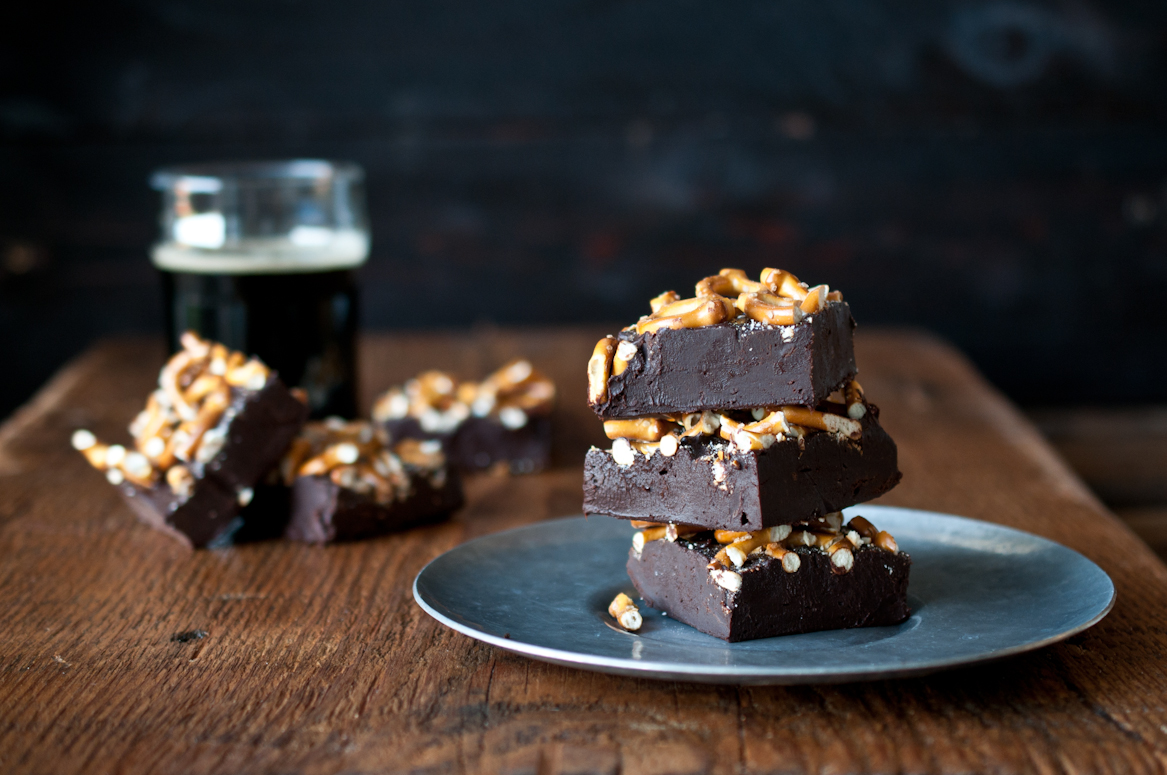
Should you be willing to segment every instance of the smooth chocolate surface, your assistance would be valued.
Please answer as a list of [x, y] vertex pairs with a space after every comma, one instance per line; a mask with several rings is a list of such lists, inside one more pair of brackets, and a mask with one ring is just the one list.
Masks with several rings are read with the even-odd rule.
[[648, 605], [703, 632], [730, 642], [823, 630], [899, 624], [909, 616], [906, 594], [911, 560], [904, 552], [894, 554], [869, 545], [855, 550], [853, 568], [847, 573], [833, 573], [827, 554], [821, 550], [803, 547], [796, 550], [801, 560], [800, 570], [788, 574], [777, 561], [765, 555], [751, 557], [743, 567], [733, 570], [741, 576], [741, 589], [733, 593], [714, 582], [707, 566], [720, 546], [710, 538], [671, 543], [663, 540], [648, 542], [639, 557], [631, 550], [626, 568], [636, 589]]
[[372, 497], [338, 486], [327, 476], [301, 476], [296, 479], [292, 488], [292, 515], [285, 534], [287, 539], [312, 543], [323, 543], [361, 539], [440, 521], [464, 503], [460, 480], [455, 472], [449, 470], [437, 485], [425, 474], [411, 474], [412, 491], [406, 499], [380, 505]]
[[856, 374], [852, 335], [855, 325], [847, 303], [831, 302], [821, 311], [793, 326], [769, 326], [754, 322], [721, 324], [698, 328], [666, 330], [640, 335], [624, 330], [618, 337], [637, 345], [637, 352], [624, 372], [608, 379], [608, 400], [591, 406], [601, 420], [646, 415], [787, 405], [815, 406]]
[[[194, 461], [186, 465], [195, 479], [189, 498], [178, 497], [163, 481], [147, 490], [126, 482], [117, 488], [142, 522], [170, 533], [196, 547], [226, 543], [245, 522], [238, 517], [241, 510], [240, 493], [249, 489], [253, 498], [256, 486], [273, 467], [307, 418], [308, 408], [290, 393], [274, 373], [260, 391], [232, 388], [230, 404], [215, 429], [226, 431], [226, 438], [221, 449], [205, 463]], [[258, 534], [270, 533], [282, 517], [272, 509], [249, 509], [248, 519]]]
[[[827, 432], [812, 433], [802, 441], [784, 440], [762, 451], [742, 452], [720, 439], [684, 439], [676, 454], [668, 458], [657, 452], [650, 459], [638, 454], [631, 466], [619, 466], [607, 450], [591, 449], [585, 459], [583, 513], [650, 521], [688, 523], [705, 527], [752, 531], [780, 524], [795, 524], [875, 498], [893, 488], [900, 480], [895, 443], [877, 422], [878, 412], [874, 405], [862, 421], [863, 434], [858, 443], [841, 440]], [[724, 452], [724, 460], [718, 460], [717, 451]]]
[[141, 522], [171, 535], [183, 542], [198, 548], [227, 542], [243, 523], [238, 517], [240, 510], [237, 495], [212, 478], [197, 478], [189, 498], [181, 498], [163, 483], [147, 490], [125, 481], [118, 488], [119, 492]]
[[461, 471], [470, 472], [488, 469], [498, 463], [505, 463], [513, 474], [533, 473], [546, 469], [550, 463], [551, 437], [551, 417], [537, 415], [528, 417], [528, 422], [521, 428], [507, 429], [494, 417], [470, 417], [463, 421], [453, 433], [439, 434], [424, 431], [418, 421], [411, 417], [389, 420], [382, 423], [394, 441], [404, 438], [431, 439], [439, 440], [450, 464]]

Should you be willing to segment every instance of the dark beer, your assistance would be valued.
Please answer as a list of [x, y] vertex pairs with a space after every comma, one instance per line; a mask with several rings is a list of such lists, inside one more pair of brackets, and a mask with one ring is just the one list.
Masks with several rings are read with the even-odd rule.
[[153, 263], [162, 273], [165, 292], [166, 327], [172, 350], [179, 349], [179, 337], [187, 329], [261, 359], [279, 373], [285, 384], [305, 389], [313, 417], [356, 415], [356, 360], [357, 292], [353, 271], [367, 260], [369, 244], [363, 197], [363, 172], [358, 165], [320, 160], [294, 160], [201, 165], [158, 170], [151, 182], [163, 194], [162, 239], [152, 250]]
[[314, 417], [333, 415], [353, 418], [356, 414], [355, 340], [357, 317], [357, 291], [351, 270], [249, 275], [162, 272], [166, 300], [167, 334], [172, 352], [181, 348], [177, 338], [188, 329], [238, 350], [256, 355], [279, 373], [287, 385], [296, 385], [306, 390]]

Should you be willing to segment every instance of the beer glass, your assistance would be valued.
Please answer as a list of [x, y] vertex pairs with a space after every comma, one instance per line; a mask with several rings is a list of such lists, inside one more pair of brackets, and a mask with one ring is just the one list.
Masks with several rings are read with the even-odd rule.
[[355, 164], [315, 160], [294, 160], [196, 165], [162, 169], [150, 181], [162, 194], [161, 239], [153, 248], [151, 258], [163, 277], [167, 332], [172, 351], [180, 348], [178, 339], [186, 329], [263, 359], [287, 384], [305, 389], [313, 416], [355, 416], [357, 292], [353, 271], [365, 262], [369, 247], [361, 168]]

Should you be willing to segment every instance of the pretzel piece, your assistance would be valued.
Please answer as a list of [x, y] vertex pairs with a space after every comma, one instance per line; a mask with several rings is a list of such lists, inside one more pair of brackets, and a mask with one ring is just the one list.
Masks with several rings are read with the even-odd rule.
[[805, 315], [799, 307], [774, 304], [766, 301], [762, 294], [744, 293], [738, 297], [737, 307], [746, 315], [754, 320], [765, 324], [782, 326], [798, 324]]
[[609, 420], [604, 422], [605, 435], [611, 439], [625, 438], [633, 441], [650, 442], [658, 442], [675, 427], [671, 421], [658, 418], [635, 418], [633, 419]]
[[880, 531], [872, 541], [873, 545], [892, 553], [898, 553], [898, 545], [893, 536], [886, 531]]
[[632, 359], [636, 356], [638, 349], [636, 345], [628, 341], [621, 341], [617, 347], [612, 362], [612, 374], [615, 376], [623, 373], [627, 368]]
[[667, 533], [667, 527], [662, 526], [646, 529], [635, 533], [633, 537], [633, 547], [637, 553], [642, 552], [644, 547], [647, 542], [664, 539]]
[[828, 286], [824, 285], [819, 285], [810, 289], [800, 305], [800, 309], [807, 315], [819, 312], [825, 307], [829, 290]]
[[859, 440], [862, 435], [862, 427], [859, 422], [851, 418], [817, 411], [797, 406], [784, 406], [781, 410], [789, 423], [826, 431], [838, 434], [852, 440]]
[[771, 268], [764, 268], [761, 273], [762, 284], [768, 287], [773, 293], [800, 301], [806, 298], [808, 291], [807, 286], [799, 281], [792, 273], [782, 270]]
[[767, 545], [764, 550], [767, 555], [779, 561], [784, 571], [788, 573], [793, 573], [798, 571], [801, 566], [801, 561], [800, 557], [796, 552], [783, 548], [780, 543], [774, 542]]
[[617, 341], [613, 336], [608, 336], [597, 343], [589, 360], [587, 369], [588, 377], [589, 402], [594, 404], [606, 402], [608, 396], [608, 379], [611, 372], [612, 363], [617, 346]]
[[608, 612], [619, 624], [624, 630], [637, 631], [642, 625], [642, 617], [637, 607], [630, 597], [624, 593], [619, 593], [608, 606]]
[[851, 528], [857, 532], [861, 537], [874, 541], [879, 532], [875, 526], [868, 520], [861, 516], [857, 516], [852, 518], [849, 524]]
[[721, 270], [718, 275], [707, 277], [696, 284], [695, 292], [698, 297], [705, 297], [718, 295], [727, 297], [734, 296], [746, 292], [758, 292], [764, 289], [763, 283], [749, 280], [744, 270], [727, 268]]
[[650, 300], [650, 305], [653, 315], [657, 314], [663, 307], [681, 299], [675, 291], [669, 290]]
[[862, 387], [857, 380], [851, 380], [847, 385], [844, 391], [844, 395], [847, 414], [851, 419], [858, 420], [862, 419], [865, 415], [867, 410], [864, 398], [864, 392]]
[[357, 444], [346, 441], [330, 445], [322, 452], [300, 465], [297, 471], [297, 476], [316, 476], [326, 474], [341, 466], [349, 466], [357, 462], [361, 455], [361, 451]]
[[686, 299], [664, 306], [658, 314], [641, 320], [635, 327], [638, 334], [650, 333], [665, 329], [698, 328], [717, 324], [725, 321], [734, 315], [732, 303], [723, 297], [716, 296], [704, 298]]

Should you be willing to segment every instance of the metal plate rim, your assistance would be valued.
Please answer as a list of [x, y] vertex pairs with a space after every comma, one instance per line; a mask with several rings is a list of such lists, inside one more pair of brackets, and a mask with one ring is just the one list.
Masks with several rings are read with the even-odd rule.
[[840, 683], [918, 676], [954, 668], [984, 664], [1050, 646], [1093, 627], [1113, 609], [1117, 595], [1112, 578], [1094, 562], [1080, 553], [1044, 537], [1004, 525], [950, 514], [908, 508], [865, 505], [862, 510], [872, 513], [878, 521], [878, 512], [896, 512], [913, 514], [923, 518], [940, 517], [950, 520], [989, 526], [993, 529], [1016, 534], [1072, 552], [1098, 570], [1109, 584], [1109, 600], [1096, 614], [1076, 626], [1042, 639], [1026, 642], [973, 657], [959, 656], [948, 659], [933, 659], [904, 664], [885, 670], [860, 669], [852, 671], [806, 666], [788, 670], [770, 666], [717, 666], [633, 660], [559, 649], [506, 638], [469, 626], [446, 615], [428, 602], [419, 588], [419, 584], [428, 569], [448, 554], [482, 541], [495, 540], [508, 534], [536, 530], [549, 524], [589, 519], [582, 515], [543, 521], [506, 530], [473, 539], [448, 550], [426, 564], [414, 579], [412, 589], [414, 599], [425, 612], [442, 624], [459, 633], [504, 650], [541, 661], [579, 669], [633, 677], [734, 685], [780, 685]]

